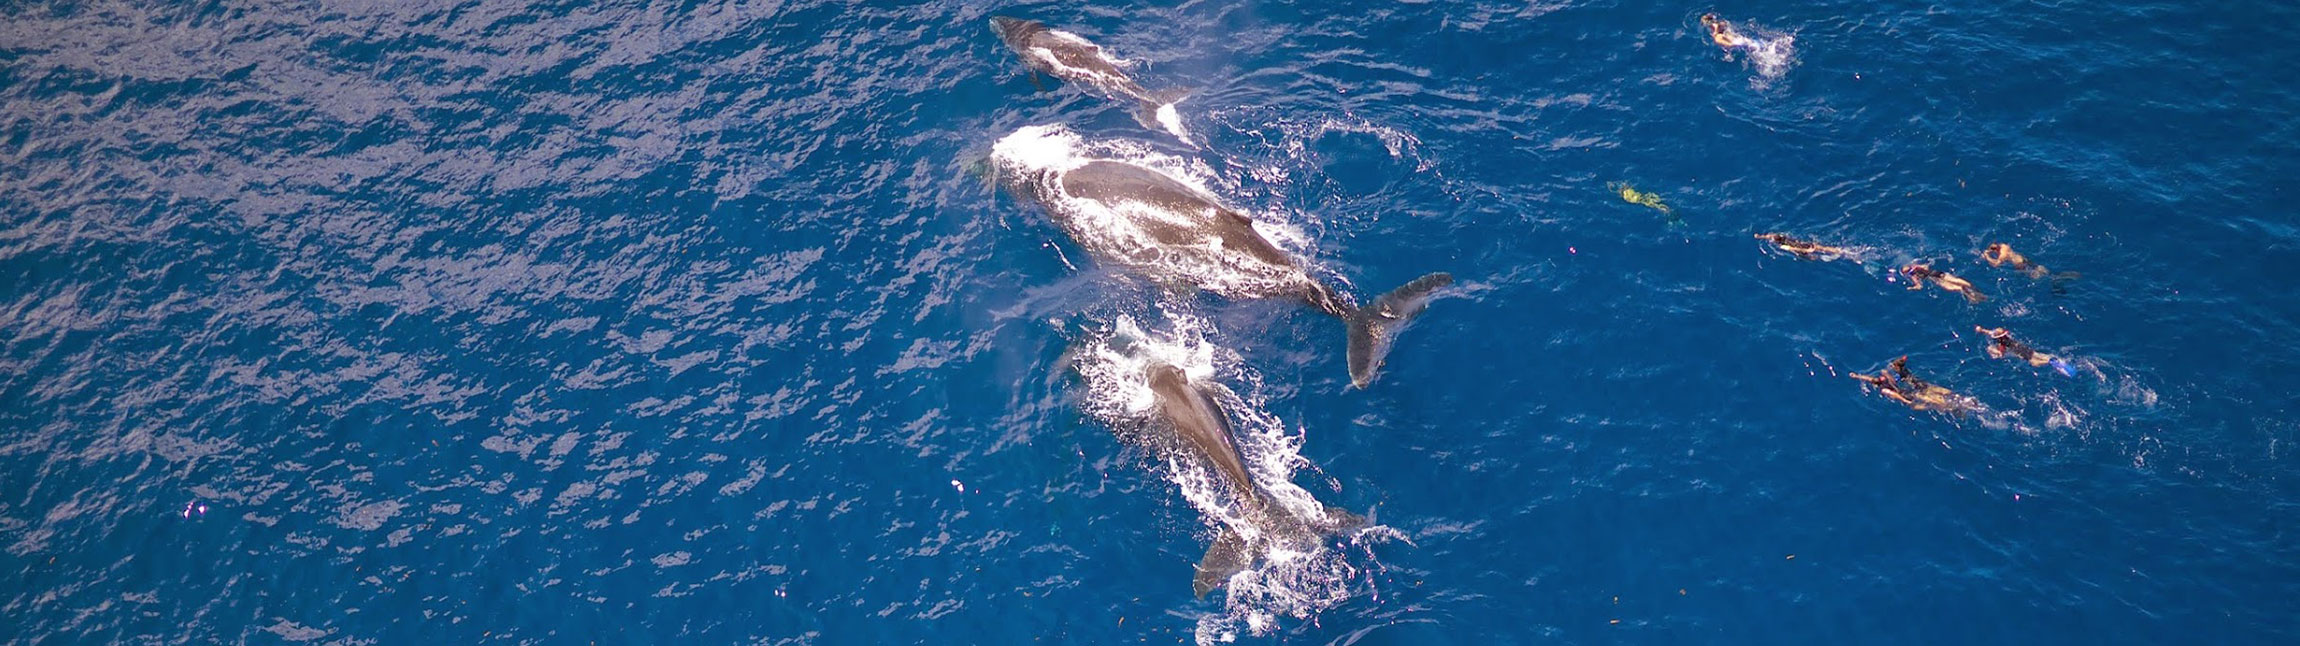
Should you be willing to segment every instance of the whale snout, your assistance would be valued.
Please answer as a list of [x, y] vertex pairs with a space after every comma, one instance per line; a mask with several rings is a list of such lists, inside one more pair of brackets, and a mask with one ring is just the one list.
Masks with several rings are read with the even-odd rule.
[[1034, 21], [1003, 16], [998, 16], [990, 18], [990, 27], [1001, 39], [1012, 43], [1034, 30], [1040, 24]]

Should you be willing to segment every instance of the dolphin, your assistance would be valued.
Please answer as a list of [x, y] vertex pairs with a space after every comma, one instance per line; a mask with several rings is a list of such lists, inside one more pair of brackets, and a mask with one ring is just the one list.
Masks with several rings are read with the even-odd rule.
[[1130, 99], [1137, 103], [1133, 115], [1144, 127], [1170, 132], [1186, 143], [1192, 143], [1174, 108], [1186, 93], [1173, 91], [1154, 93], [1144, 88], [1121, 68], [1118, 60], [1104, 53], [1099, 46], [1074, 33], [1053, 29], [1037, 21], [1000, 16], [991, 18], [991, 28], [1006, 45], [1014, 50], [1034, 72], [1043, 72], [1060, 79], [1092, 86], [1105, 96], [1115, 99]]
[[[1068, 168], [1048, 169], [1018, 184], [1019, 191], [1045, 204], [1056, 222], [1089, 253], [1162, 283], [1190, 283], [1232, 298], [1295, 298], [1344, 321], [1347, 331], [1346, 360], [1353, 388], [1366, 388], [1384, 364], [1395, 337], [1453, 277], [1443, 272], [1426, 274], [1360, 307], [1346, 294], [1312, 276], [1296, 258], [1277, 247], [1254, 228], [1251, 220], [1213, 197], [1158, 170], [1122, 161], [1094, 160]], [[1079, 199], [1101, 208], [1088, 212], [1074, 202]]]
[[1201, 598], [1255, 561], [1270, 546], [1313, 542], [1336, 533], [1357, 529], [1367, 523], [1361, 516], [1328, 506], [1320, 517], [1308, 517], [1284, 506], [1254, 480], [1237, 445], [1229, 417], [1207, 387], [1192, 383], [1180, 368], [1158, 361], [1145, 368], [1145, 376], [1153, 392], [1159, 429], [1172, 434], [1157, 437], [1158, 448], [1170, 452], [1170, 457], [1204, 466], [1238, 505], [1243, 519], [1258, 531], [1252, 540], [1226, 525], [1195, 569], [1193, 593]]

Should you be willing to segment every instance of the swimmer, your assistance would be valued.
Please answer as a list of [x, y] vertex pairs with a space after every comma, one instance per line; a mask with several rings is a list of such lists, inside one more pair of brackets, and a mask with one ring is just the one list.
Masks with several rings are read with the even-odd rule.
[[1982, 409], [1977, 401], [1945, 388], [1925, 381], [1911, 373], [1906, 366], [1907, 359], [1905, 355], [1894, 360], [1889, 366], [1902, 385], [1902, 391], [1907, 394], [1903, 401], [1915, 409], [1962, 414]]
[[2049, 273], [2046, 268], [2030, 261], [2020, 254], [2012, 250], [2008, 244], [1999, 242], [1990, 244], [1981, 254], [1982, 259], [1992, 266], [2001, 267], [2008, 266], [2012, 269], [2019, 271], [2031, 278], [2043, 278]]
[[1707, 28], [1714, 43], [1727, 50], [1752, 48], [1756, 46], [1756, 42], [1740, 34], [1730, 24], [1713, 13], [1705, 13], [1700, 19], [1702, 24]]
[[1755, 234], [1754, 238], [1769, 242], [1777, 248], [1792, 254], [1803, 260], [1816, 260], [1827, 261], [1842, 258], [1849, 258], [1859, 262], [1858, 254], [1853, 250], [1841, 247], [1829, 246], [1779, 233]]
[[1900, 386], [1893, 376], [1883, 370], [1875, 375], [1867, 375], [1859, 373], [1849, 373], [1849, 377], [1876, 388], [1881, 395], [1907, 405], [1914, 405], [1912, 400], [1900, 390]]
[[1624, 201], [1654, 209], [1664, 214], [1670, 226], [1678, 226], [1683, 224], [1683, 220], [1675, 215], [1672, 208], [1666, 204], [1658, 194], [1641, 191], [1629, 185], [1625, 182], [1614, 182], [1608, 185], [1609, 189], [1615, 191]]
[[2003, 358], [2009, 355], [2026, 361], [2035, 367], [2050, 367], [2066, 376], [2074, 376], [2075, 370], [2069, 363], [2053, 355], [2036, 351], [2030, 346], [2013, 338], [2005, 328], [1986, 328], [1975, 326], [1976, 332], [1983, 334], [1993, 342], [1986, 350], [1991, 358]]
[[1912, 263], [1900, 269], [1911, 281], [1909, 290], [1922, 290], [1926, 280], [1930, 280], [1941, 289], [1961, 294], [1971, 303], [1979, 303], [1987, 300], [1986, 296], [1979, 293], [1970, 282], [1947, 272], [1936, 270], [1923, 263]]
[[1891, 362], [1888, 367], [1889, 371], [1881, 371], [1875, 375], [1851, 374], [1852, 378], [1874, 386], [1885, 396], [1919, 411], [1933, 411], [1960, 414], [1979, 411], [1983, 408], [1976, 400], [1918, 378], [1906, 368], [1907, 357], [1903, 355]]

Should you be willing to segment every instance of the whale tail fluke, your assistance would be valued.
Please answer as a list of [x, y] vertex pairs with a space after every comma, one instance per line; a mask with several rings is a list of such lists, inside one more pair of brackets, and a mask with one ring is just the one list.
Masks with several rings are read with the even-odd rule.
[[1347, 361], [1353, 387], [1364, 388], [1369, 384], [1384, 362], [1396, 333], [1424, 309], [1438, 290], [1454, 282], [1450, 274], [1439, 272], [1422, 276], [1378, 298], [1372, 303], [1356, 310], [1345, 317], [1348, 330]]
[[1193, 584], [1194, 596], [1202, 598], [1211, 591], [1227, 582], [1229, 578], [1245, 568], [1251, 560], [1245, 541], [1235, 530], [1225, 527], [1196, 568]]
[[[1193, 583], [1193, 594], [1199, 598], [1224, 585], [1234, 575], [1252, 565], [1258, 557], [1258, 549], [1232, 528], [1224, 527], [1196, 567]], [[1325, 536], [1351, 533], [1373, 525], [1367, 517], [1333, 506], [1327, 506], [1323, 509], [1327, 517], [1324, 522], [1308, 525], [1319, 528], [1314, 533]]]

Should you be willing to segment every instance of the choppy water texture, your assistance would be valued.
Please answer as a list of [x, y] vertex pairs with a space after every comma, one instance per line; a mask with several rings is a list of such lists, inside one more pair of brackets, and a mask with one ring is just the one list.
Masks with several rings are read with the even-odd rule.
[[[1163, 643], [1214, 638], [1301, 643], [2293, 643], [2300, 635], [2300, 426], [2289, 376], [2300, 370], [2300, 219], [2295, 218], [2300, 10], [2289, 3], [1339, 3], [1165, 5], [360, 3], [17, 3], [0, 29], [0, 643]], [[982, 168], [996, 141], [1026, 126], [1050, 124], [1171, 161], [1360, 297], [1436, 270], [1461, 279], [1404, 337], [1377, 382], [1349, 391], [1338, 321], [1290, 301], [1235, 301], [1132, 278], [1086, 258], [1038, 207], [1002, 192]], [[1210, 533], [1189, 483], [1119, 438], [1095, 369], [1123, 322], [1230, 389], [1260, 468], [1325, 504], [1374, 512], [1396, 539], [1335, 544], [1288, 595], [1190, 598], [1189, 577]], [[1034, 17], [1103, 44], [1147, 87], [1192, 89], [1176, 110], [1197, 148], [1137, 124], [1128, 105], [1054, 82], [1041, 92], [986, 26], [991, 15]], [[1913, 369], [1990, 407], [1982, 417], [1921, 414], [1863, 392], [1844, 376], [1907, 354]], [[2079, 367], [2075, 378], [1987, 357], [1973, 325], [2000, 326]], [[1804, 262], [1759, 250], [1763, 230], [1866, 248], [1869, 262]], [[1972, 279], [1989, 302], [1902, 288], [1888, 268], [1920, 259]], [[1709, 9], [1786, 47], [1764, 58], [1720, 51], [1697, 24]], [[1976, 259], [1998, 240], [2077, 280], [2056, 288]], [[1606, 188], [1617, 182], [1660, 197], [1681, 225]]]

